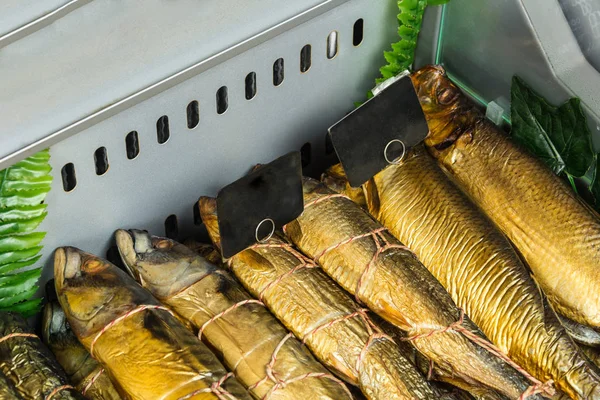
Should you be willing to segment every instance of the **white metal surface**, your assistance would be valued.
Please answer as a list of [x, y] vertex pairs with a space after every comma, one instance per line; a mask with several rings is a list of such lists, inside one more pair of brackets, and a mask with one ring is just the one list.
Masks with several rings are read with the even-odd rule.
[[9, 15], [0, 20], [13, 29], [44, 11], [70, 3], [73, 10], [40, 29], [33, 29], [24, 37], [0, 48], [0, 136], [3, 144], [0, 149], [0, 169], [92, 125], [217, 64], [348, 0], [296, 0], [289, 2], [274, 0], [256, 0], [241, 2], [237, 0], [109, 0], [47, 1], [36, 4], [25, 3], [28, 12], [23, 12], [12, 0], [0, 5], [0, 15]]
[[[56, 246], [71, 245], [103, 256], [110, 244], [114, 230], [118, 228], [139, 228], [163, 235], [165, 219], [170, 215], [176, 215], [182, 237], [200, 229], [194, 224], [193, 206], [200, 195], [214, 195], [222, 187], [243, 175], [256, 163], [270, 161], [291, 150], [298, 150], [306, 143], [311, 143], [313, 164], [324, 160], [325, 135], [328, 127], [353, 108], [353, 102], [363, 100], [379, 74], [378, 69], [384, 62], [383, 53], [397, 37], [396, 6], [395, 0], [349, 0], [252, 48], [245, 51], [104, 120], [52, 146], [51, 152], [54, 180], [53, 188], [47, 198], [48, 216], [39, 229], [49, 233], [43, 243], [45, 268], [43, 282], [52, 275], [50, 258]], [[105, 87], [124, 84], [128, 75], [133, 82], [150, 71], [138, 69], [123, 74], [119, 82], [94, 77], [76, 92], [76, 86], [63, 90], [85, 103]], [[61, 170], [67, 163], [74, 163], [77, 182], [75, 189], [68, 193], [63, 190]], [[102, 176], [96, 176], [94, 153], [100, 147], [106, 147], [109, 164], [109, 170]], [[138, 133], [140, 153], [131, 161], [126, 155], [126, 137], [131, 130]], [[159, 144], [157, 138], [157, 120], [165, 114], [169, 118], [170, 138], [165, 144]], [[193, 129], [188, 129], [186, 110], [191, 101], [199, 101], [199, 124]], [[245, 95], [245, 78], [251, 71], [257, 75], [257, 95], [248, 101]], [[327, 59], [327, 38], [333, 30], [338, 32], [338, 54], [332, 59]], [[284, 81], [278, 86], [273, 85], [273, 64], [281, 57], [284, 61]], [[301, 49], [311, 44], [312, 56], [310, 69], [302, 74], [300, 67]], [[217, 113], [217, 90], [227, 85], [228, 109], [222, 114]], [[353, 28], [356, 21], [364, 18], [364, 39], [359, 46], [353, 46]], [[183, 60], [187, 56], [184, 47], [166, 55]], [[30, 126], [46, 126], [32, 119], [56, 120], [51, 114], [43, 118], [32, 115]], [[54, 81], [38, 83], [53, 87], [58, 98], [63, 91]]]

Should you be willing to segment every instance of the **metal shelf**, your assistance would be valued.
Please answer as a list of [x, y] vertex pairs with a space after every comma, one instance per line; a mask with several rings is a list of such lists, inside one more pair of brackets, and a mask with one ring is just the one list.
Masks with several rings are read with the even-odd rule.
[[[26, 7], [16, 7], [23, 1], [10, 0], [0, 7], [1, 23], [4, 31], [15, 30], [32, 21], [32, 27], [19, 33], [21, 38], [0, 48], [0, 142], [0, 170], [40, 150], [48, 147], [224, 61], [344, 3], [348, 0], [298, 0], [283, 3], [278, 0], [263, 0], [248, 2], [233, 0], [133, 0], [125, 2], [111, 0], [26, 2]], [[43, 18], [54, 11], [52, 19]], [[54, 12], [67, 4], [63, 12]]]

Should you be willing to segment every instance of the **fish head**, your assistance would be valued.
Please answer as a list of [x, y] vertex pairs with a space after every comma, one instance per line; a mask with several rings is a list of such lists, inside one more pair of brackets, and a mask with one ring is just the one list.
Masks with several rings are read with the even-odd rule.
[[71, 329], [66, 316], [60, 305], [57, 301], [52, 301], [45, 304], [43, 315], [42, 335], [44, 343], [49, 347], [60, 364], [64, 369], [68, 376], [72, 376], [81, 368], [83, 363], [89, 358], [89, 354], [79, 342], [77, 338]]
[[58, 299], [73, 331], [81, 339], [97, 332], [117, 317], [141, 304], [159, 304], [156, 300], [141, 287], [131, 280], [126, 273], [110, 263], [100, 258], [73, 247], [62, 247], [55, 250], [54, 265], [55, 284]]
[[184, 245], [170, 239], [151, 235], [147, 231], [137, 230], [118, 230], [115, 234], [116, 241], [119, 253], [127, 269], [132, 276], [155, 296], [160, 299], [165, 299], [180, 292], [214, 271], [216, 267], [198, 254]]
[[443, 67], [436, 65], [428, 65], [411, 74], [411, 78], [426, 118], [430, 132], [425, 140], [428, 147], [441, 151], [453, 146], [465, 133], [465, 127], [471, 128], [473, 124], [477, 122], [481, 116], [459, 89], [447, 76]]
[[58, 302], [49, 302], [44, 306], [42, 322], [42, 340], [52, 348], [53, 346], [65, 347], [69, 345], [66, 343], [69, 339], [70, 328], [66, 317]]

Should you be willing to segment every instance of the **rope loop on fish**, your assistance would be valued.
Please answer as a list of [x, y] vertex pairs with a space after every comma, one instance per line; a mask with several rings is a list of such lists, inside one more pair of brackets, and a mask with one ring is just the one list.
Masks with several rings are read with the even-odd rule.
[[247, 299], [249, 300], [244, 300], [237, 303], [228, 308], [220, 313], [215, 315], [204, 323], [199, 330], [198, 334], [198, 338], [201, 339], [204, 331], [208, 325], [232, 311], [242, 306], [249, 304], [258, 304], [264, 307], [264, 305], [261, 301], [253, 299]]
[[22, 333], [16, 332], [18, 333], [12, 333], [2, 337], [1, 339], [0, 337], [0, 343], [1, 343], [9, 339], [16, 337], [28, 337], [35, 338], [39, 339], [40, 338], [36, 335], [31, 333]]
[[105, 371], [104, 367], [103, 369], [102, 367], [91, 379], [86, 385], [83, 389], [81, 393], [85, 396], [87, 391], [92, 387], [97, 380]]
[[69, 385], [62, 385], [62, 386], [55, 388], [49, 395], [45, 397], [45, 400], [50, 400], [60, 392], [64, 390], [75, 390], [75, 388], [73, 386]]
[[266, 376], [254, 384], [248, 387], [249, 392], [253, 390], [260, 385], [270, 380], [275, 383], [267, 393], [263, 396], [261, 400], [268, 400], [277, 390], [285, 388], [289, 384], [311, 378], [329, 379], [341, 385], [348, 395], [351, 400], [353, 397], [350, 391], [342, 381], [331, 374], [325, 373], [307, 373], [296, 377], [283, 380], [277, 377], [274, 369], [277, 359], [278, 354], [286, 341], [294, 336], [291, 332], [281, 340], [274, 350], [270, 360], [266, 367]]
[[214, 393], [219, 400], [236, 400], [237, 398], [222, 387], [226, 380], [235, 375], [231, 371], [225, 375], [221, 379], [213, 383], [210, 388], [205, 388], [197, 390], [184, 396], [179, 398], [178, 400], [186, 400], [196, 395], [204, 393]]
[[463, 326], [465, 315], [464, 309], [460, 309], [460, 317], [457, 321], [444, 328], [434, 329], [427, 332], [400, 339], [404, 341], [412, 341], [433, 336], [433, 335], [453, 331], [458, 332], [462, 334], [474, 343], [485, 349], [511, 366], [521, 374], [533, 384], [519, 397], [519, 400], [524, 400], [531, 396], [538, 394], [544, 394], [551, 397], [555, 394], [552, 380], [543, 383], [534, 377], [507, 356], [497, 347], [487, 340], [472, 332]]
[[318, 268], [318, 266], [310, 259], [306, 257], [302, 254], [293, 248], [290, 244], [286, 243], [267, 243], [263, 244], [256, 244], [250, 248], [256, 249], [263, 248], [281, 248], [285, 250], [293, 255], [299, 260], [300, 264], [280, 276], [267, 284], [260, 292], [258, 295], [259, 300], [263, 301], [264, 294], [271, 288], [277, 285], [285, 279], [300, 270], [307, 268]]
[[304, 205], [304, 209], [306, 209], [322, 202], [324, 202], [334, 198], [343, 198], [352, 201], [352, 199], [346, 195], [341, 193], [333, 193], [335, 194], [331, 194], [324, 196], [319, 197], [309, 202]]
[[535, 395], [539, 394], [543, 394], [553, 396], [555, 392], [553, 385], [554, 383], [552, 379], [544, 383], [536, 384], [529, 387], [519, 398], [519, 400], [524, 400]]
[[[4, 336], [0, 338], [0, 343], [1, 343], [12, 338], [18, 338], [16, 337], [25, 338], [34, 338], [39, 339], [39, 337], [32, 333], [20, 332], [16, 332]], [[45, 397], [45, 400], [50, 400], [60, 392], [64, 390], [75, 390], [74, 386], [68, 385], [61, 385], [63, 386], [56, 387], [49, 395]]]
[[147, 310], [162, 310], [167, 312], [174, 317], [176, 317], [171, 310], [163, 306], [155, 305], [140, 305], [119, 317], [115, 319], [102, 328], [94, 338], [91, 343], [90, 348], [90, 355], [95, 359], [94, 352], [94, 348], [95, 344], [102, 335], [108, 330], [118, 323], [131, 316], [137, 313]]
[[[428, 332], [416, 335], [403, 339], [404, 341], [410, 341], [428, 337], [437, 334], [452, 331], [459, 332], [472, 341], [482, 347], [514, 368], [526, 378], [533, 383], [522, 395], [522, 400], [534, 394], [543, 393], [550, 396], [554, 395], [555, 391], [552, 385], [552, 381], [542, 383], [505, 355], [493, 344], [467, 329], [463, 325], [465, 316], [464, 312], [461, 308], [459, 320], [446, 327], [432, 330]], [[314, 257], [315, 262], [319, 263], [321, 258], [330, 252], [342, 246], [361, 239], [369, 237], [373, 239], [376, 246], [376, 250], [373, 256], [361, 274], [356, 286], [354, 295], [357, 302], [362, 304], [360, 296], [365, 280], [381, 254], [392, 249], [397, 249], [407, 251], [414, 255], [410, 249], [403, 245], [390, 243], [385, 236], [384, 232], [388, 231], [386, 227], [381, 227], [369, 232], [346, 239], [325, 249]], [[321, 202], [334, 198], [350, 198], [341, 194], [333, 194], [320, 197], [306, 204], [305, 209]]]
[[364, 238], [370, 237], [373, 239], [376, 246], [376, 250], [373, 256], [361, 274], [356, 286], [354, 295], [356, 300], [359, 304], [364, 304], [360, 298], [360, 294], [367, 276], [381, 254], [392, 249], [397, 249], [410, 252], [412, 254], [409, 248], [400, 244], [391, 244], [383, 234], [388, 229], [384, 227], [380, 227], [370, 232], [346, 239], [325, 249], [315, 257], [315, 261], [319, 262], [322, 257], [328, 253], [342, 246]]

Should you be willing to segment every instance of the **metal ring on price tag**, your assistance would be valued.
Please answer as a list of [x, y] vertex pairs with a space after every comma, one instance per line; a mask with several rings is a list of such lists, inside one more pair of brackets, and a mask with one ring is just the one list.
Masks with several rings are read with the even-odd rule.
[[[385, 159], [389, 164], [398, 165], [399, 165], [405, 156], [406, 154], [406, 147], [403, 141], [402, 141], [398, 139], [394, 139], [389, 142], [386, 146], [384, 150], [384, 155]], [[402, 144], [402, 152], [401, 156], [391, 161], [390, 160], [387, 153], [389, 148], [391, 144], [396, 142]]]
[[[260, 243], [264, 243], [268, 241], [273, 235], [275, 231], [275, 222], [270, 218], [266, 218], [257, 225], [255, 233], [255, 237], [257, 242]], [[270, 233], [265, 237], [261, 239], [258, 237], [261, 226], [266, 222], [270, 222], [272, 226]]]

